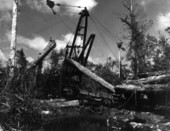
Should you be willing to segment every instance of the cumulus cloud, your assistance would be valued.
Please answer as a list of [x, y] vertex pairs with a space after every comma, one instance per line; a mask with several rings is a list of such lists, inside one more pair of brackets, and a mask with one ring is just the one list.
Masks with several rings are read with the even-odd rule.
[[[43, 37], [39, 36], [35, 36], [35, 37], [31, 39], [18, 35], [17, 38], [17, 42], [18, 44], [22, 44], [27, 46], [33, 49], [41, 51], [39, 50], [42, 50], [47, 46], [48, 42], [49, 41], [46, 41]], [[11, 38], [11, 34], [9, 31], [6, 35], [9, 41]]]
[[[74, 36], [72, 33], [68, 33], [68, 34], [62, 36], [61, 40], [56, 40], [57, 46], [57, 50], [64, 49], [68, 43], [70, 45], [72, 43]], [[82, 41], [80, 37], [77, 37], [76, 45], [81, 45], [82, 43]]]
[[4, 21], [5, 22], [11, 21], [12, 17], [9, 11], [11, 11], [13, 6], [13, 1], [11, 0], [0, 0], [0, 4], [1, 2], [0, 7], [0, 23]]
[[154, 1], [157, 1], [155, 0], [141, 0], [141, 5], [144, 6], [145, 6], [150, 3]]
[[[97, 4], [98, 3], [94, 0], [68, 0], [70, 1], [66, 0], [52, 0], [56, 3], [66, 4], [69, 5], [78, 6], [85, 7], [89, 10], [90, 10], [96, 6]], [[81, 9], [75, 8], [67, 8], [67, 10], [72, 11], [80, 12]]]
[[3, 52], [0, 50], [0, 59], [2, 62], [7, 60], [7, 59]]
[[49, 9], [49, 8], [46, 4], [46, 0], [26, 0], [26, 4], [32, 9], [33, 9], [37, 10], [43, 13], [48, 13], [52, 11]]
[[48, 42], [49, 41], [46, 41], [43, 37], [39, 36], [35, 36], [34, 38], [30, 39], [20, 36], [17, 37], [17, 42], [20, 44], [22, 44], [34, 49], [37, 50], [41, 51], [42, 50], [47, 46]]
[[[88, 10], [90, 10], [97, 5], [97, 2], [94, 0], [50, 0], [53, 1], [56, 3], [70, 5], [76, 6], [87, 7]], [[33, 0], [35, 1], [26, 0], [26, 3], [31, 7], [29, 8], [35, 9], [39, 11], [44, 13], [48, 13], [51, 12], [51, 11], [47, 5], [46, 4], [46, 0]], [[55, 6], [54, 9], [56, 11], [68, 11], [72, 12], [69, 14], [72, 14], [74, 12], [80, 12], [81, 9], [76, 8], [64, 7], [63, 6], [59, 7]]]
[[0, 4], [1, 2], [0, 7], [0, 11], [2, 11], [11, 10], [13, 5], [13, 0], [0, 0]]
[[29, 62], [33, 62], [35, 60], [33, 58], [29, 56], [28, 58], [27, 56], [26, 60]]
[[98, 64], [99, 63], [95, 63], [97, 62], [90, 56], [88, 57], [88, 61], [94, 63], [94, 64]]
[[[41, 51], [46, 47], [49, 41], [45, 40], [42, 36], [34, 36], [34, 38], [32, 38], [32, 39], [21, 36], [17, 36], [17, 42], [18, 44], [22, 44], [28, 46], [28, 47], [36, 50]], [[65, 48], [67, 44], [71, 44], [73, 40], [74, 36], [72, 33], [68, 33], [68, 34], [62, 36], [61, 39], [59, 39], [55, 40], [57, 45], [56, 48], [56, 50], [60, 50]], [[78, 45], [82, 44], [82, 41], [80, 37], [77, 37], [76, 45]], [[6, 35], [9, 41], [11, 38], [11, 34], [9, 31]]]
[[103, 64], [105, 63], [105, 60], [102, 59], [104, 58], [99, 57], [95, 57], [89, 56], [88, 59], [88, 61], [93, 63], [96, 64], [100, 64], [98, 63]]
[[160, 30], [164, 30], [168, 27], [170, 27], [170, 12], [168, 12], [168, 13], [164, 15], [165, 14], [160, 13], [157, 18], [158, 24], [157, 28]]
[[8, 22], [12, 20], [12, 16], [11, 16], [10, 12], [2, 12], [4, 13], [0, 13], [1, 17], [0, 15], [0, 23], [3, 22]]

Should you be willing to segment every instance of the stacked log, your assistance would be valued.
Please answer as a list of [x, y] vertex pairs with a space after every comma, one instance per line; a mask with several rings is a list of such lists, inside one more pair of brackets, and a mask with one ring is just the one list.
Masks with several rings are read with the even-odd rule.
[[[156, 105], [159, 104], [167, 105], [169, 103], [170, 99], [170, 79], [170, 73], [165, 72], [161, 71], [156, 73], [156, 72], [148, 74], [149, 76], [150, 77], [143, 78], [136, 80], [128, 80], [121, 85], [117, 85], [115, 88], [115, 89], [117, 93], [121, 93], [126, 95], [129, 97], [130, 97], [132, 93], [137, 94], [139, 99], [144, 99], [140, 96], [142, 96], [146, 95], [149, 102]], [[155, 76], [152, 76], [153, 75]]]
[[151, 76], [146, 78], [142, 78], [137, 80], [129, 80], [124, 83], [124, 84], [116, 86], [115, 88], [118, 89], [130, 91], [136, 90], [138, 92], [154, 92], [165, 91], [169, 91], [170, 89], [169, 83], [170, 79], [170, 74], [161, 74], [163, 75], [155, 76]]

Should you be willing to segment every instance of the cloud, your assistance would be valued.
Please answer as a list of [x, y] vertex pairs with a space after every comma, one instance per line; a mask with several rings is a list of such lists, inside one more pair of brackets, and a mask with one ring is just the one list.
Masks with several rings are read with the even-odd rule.
[[26, 4], [32, 9], [33, 9], [37, 10], [43, 13], [47, 13], [51, 12], [50, 8], [46, 5], [46, 0], [26, 0]]
[[[41, 51], [46, 47], [49, 41], [45, 40], [42, 36], [34, 36], [34, 38], [32, 38], [32, 39], [21, 36], [17, 36], [17, 43], [20, 44], [28, 46], [28, 47], [36, 50]], [[56, 48], [56, 50], [60, 50], [65, 48], [68, 43], [71, 44], [73, 40], [74, 36], [72, 33], [68, 33], [68, 34], [62, 36], [61, 39], [59, 39], [55, 40], [57, 45]], [[81, 38], [79, 37], [77, 37], [76, 45], [80, 45], [82, 42]], [[6, 35], [9, 41], [11, 38], [11, 34], [9, 31]]]
[[[94, 0], [68, 0], [70, 1], [66, 0], [53, 0], [57, 3], [65, 4], [69, 5], [78, 6], [85, 7], [89, 10], [90, 10], [96, 6], [97, 4], [98, 3]], [[68, 8], [68, 10], [73, 11], [80, 12], [81, 9], [75, 8]]]
[[28, 58], [27, 56], [26, 60], [29, 62], [33, 62], [35, 60], [33, 58], [29, 56]]
[[0, 4], [1, 2], [0, 7], [0, 11], [12, 10], [13, 2], [13, 0], [0, 0]]
[[151, 3], [152, 2], [157, 0], [141, 0], [141, 5], [144, 6]]
[[158, 23], [157, 28], [159, 30], [164, 30], [168, 27], [170, 27], [170, 12], [168, 12], [168, 13], [164, 15], [161, 13], [157, 16], [157, 25]]
[[170, 2], [169, 0], [137, 0], [141, 2], [139, 3], [143, 6], [149, 5], [150, 4], [157, 3], [158, 5], [163, 4], [169, 4]]
[[7, 59], [3, 52], [0, 50], [0, 59], [2, 62], [7, 60]]
[[98, 64], [94, 59], [94, 57], [93, 59], [90, 55], [88, 58], [88, 61], [94, 63], [94, 64]]
[[106, 61], [102, 59], [104, 58], [100, 57], [95, 57], [89, 56], [88, 59], [88, 61], [93, 63], [94, 64], [104, 64]]
[[4, 13], [0, 13], [1, 17], [0, 15], [0, 23], [3, 22], [8, 22], [12, 20], [12, 16], [11, 16], [10, 12], [2, 12]]
[[[68, 43], [70, 45], [72, 43], [74, 36], [74, 34], [70, 33], [67, 34], [62, 36], [61, 40], [56, 40], [57, 46], [57, 50], [64, 49]], [[80, 37], [77, 37], [76, 45], [81, 45], [82, 43], [82, 41]]]
[[[170, 4], [170, 1], [168, 0], [138, 0], [142, 6], [146, 7], [147, 5], [156, 4], [157, 6], [161, 6], [164, 7]], [[137, 0], [133, 0], [135, 1]]]
[[[53, 1], [56, 3], [68, 5], [79, 6], [83, 7], [87, 7], [88, 10], [90, 10], [96, 6], [97, 4], [98, 3], [94, 0], [50, 0]], [[39, 11], [43, 13], [51, 13], [51, 11], [47, 5], [46, 2], [46, 0], [36, 0], [32, 1], [30, 0], [26, 0], [27, 5], [31, 8]], [[54, 9], [56, 11], [62, 12], [63, 10], [63, 12], [68, 11], [70, 11], [70, 14], [73, 14], [73, 12], [77, 13], [80, 12], [81, 9], [72, 7], [67, 7], [59, 6], [61, 7], [55, 6]]]
[[11, 21], [12, 17], [10, 13], [11, 9], [12, 11], [13, 4], [13, 0], [0, 0], [0, 4], [1, 2], [0, 7], [0, 23], [1, 25], [3, 21], [6, 22], [7, 22]]
[[30, 39], [20, 36], [17, 37], [17, 42], [20, 44], [22, 44], [34, 49], [37, 50], [41, 51], [42, 50], [47, 46], [48, 42], [49, 41], [46, 41], [43, 37], [39, 36], [35, 36], [34, 38]]
[[[41, 51], [39, 50], [42, 50], [47, 46], [48, 42], [49, 41], [46, 41], [43, 37], [39, 36], [35, 36], [35, 37], [31, 39], [18, 35], [17, 38], [17, 42], [18, 44], [22, 44], [27, 46], [33, 49]], [[9, 31], [6, 35], [8, 40], [12, 39], [11, 38], [11, 34]]]

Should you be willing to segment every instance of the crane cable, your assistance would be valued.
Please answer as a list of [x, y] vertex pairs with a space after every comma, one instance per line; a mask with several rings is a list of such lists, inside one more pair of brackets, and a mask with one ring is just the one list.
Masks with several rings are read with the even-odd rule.
[[[106, 28], [106, 26], [104, 26], [104, 24], [103, 24], [97, 19], [97, 17], [95, 17], [95, 15], [92, 14], [91, 15], [96, 21], [107, 32], [107, 34], [109, 34], [111, 38], [112, 37], [114, 40], [115, 38], [118, 39], [120, 41], [122, 40], [116, 35], [110, 31], [110, 32], [108, 28]], [[113, 37], [113, 36], [115, 36]], [[114, 38], [114, 37], [116, 37]]]
[[68, 29], [72, 32], [74, 32], [72, 30], [65, 21], [60, 15], [57, 11], [57, 13], [58, 15], [61, 20]]
[[[58, 24], [62, 23], [64, 21], [61, 20], [56, 22], [55, 23], [41, 29], [33, 33], [35, 34], [43, 32], [57, 25]], [[30, 35], [31, 35], [31, 34], [30, 33]]]
[[[93, 17], [95, 20], [101, 27], [107, 36], [110, 37], [112, 41], [116, 44], [115, 41], [116, 39], [114, 37], [116, 37], [121, 42], [122, 40], [116, 35], [115, 34], [110, 32], [109, 29], [106, 28], [106, 26], [103, 25], [101, 22], [91, 13], [92, 14], [92, 17], [91, 18]], [[127, 53], [127, 50], [126, 50], [128, 48], [128, 46], [126, 48], [124, 48], [125, 50], [124, 50]], [[114, 37], [113, 36], [114, 36]]]
[[57, 3], [54, 5], [61, 6], [65, 6], [75, 8], [84, 8], [86, 7], [78, 6], [71, 5], [65, 4], [61, 4]]
[[92, 17], [90, 17], [95, 26], [99, 33], [102, 37], [106, 44], [108, 48], [112, 53], [113, 56], [115, 57], [116, 56], [114, 52], [112, 51], [110, 46], [106, 40], [104, 36], [100, 30], [98, 24], [94, 21]]
[[93, 17], [89, 17], [94, 20], [92, 21], [95, 23], [95, 27], [97, 24], [104, 33], [105, 31], [105, 35], [107, 35], [113, 42], [114, 44], [116, 40], [116, 39], [110, 36], [106, 30], [97, 22], [96, 21]]
[[[96, 28], [101, 36], [105, 42], [107, 46], [107, 48], [111, 51], [112, 55], [116, 58], [115, 56], [116, 56], [114, 52], [112, 51], [110, 46], [106, 40], [104, 36], [101, 32], [99, 28], [95, 22], [94, 22], [92, 18], [90, 19], [93, 21]], [[117, 65], [116, 67], [118, 68]]]

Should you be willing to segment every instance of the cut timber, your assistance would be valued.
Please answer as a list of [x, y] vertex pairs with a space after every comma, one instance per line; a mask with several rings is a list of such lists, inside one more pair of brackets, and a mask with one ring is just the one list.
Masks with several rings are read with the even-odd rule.
[[67, 101], [63, 99], [59, 100], [59, 99], [43, 100], [40, 100], [34, 99], [34, 104], [33, 108], [36, 110], [42, 111], [47, 110], [54, 110], [60, 108], [74, 107], [79, 106], [79, 100], [73, 100]]
[[151, 83], [157, 83], [161, 82], [162, 83], [161, 81], [165, 81], [170, 79], [170, 74], [164, 74], [166, 75], [152, 76], [147, 78], [143, 78], [138, 80], [129, 80], [125, 83], [138, 83], [136, 82], [144, 84]]
[[115, 87], [101, 78], [95, 74], [93, 73], [89, 70], [77, 62], [71, 59], [66, 59], [67, 63], [68, 62], [75, 67], [81, 72], [95, 81], [99, 83], [99, 84], [113, 92], [115, 92], [114, 87], [115, 89]]
[[49, 106], [58, 108], [65, 107], [71, 107], [78, 106], [79, 105], [79, 101], [77, 100], [73, 100], [71, 101], [67, 101], [55, 102], [51, 102], [47, 103]]
[[161, 82], [159, 81], [170, 79], [170, 74], [166, 74], [164, 75], [154, 76], [146, 78], [140, 79], [139, 81], [145, 84], [146, 83]]
[[50, 100], [34, 100], [36, 106], [34, 107], [38, 107], [40, 110], [42, 106], [44, 108], [45, 107], [49, 108], [47, 107], [52, 108], [56, 108], [67, 107], [71, 107], [78, 106], [79, 105], [79, 101], [77, 100], [65, 101], [67, 100], [61, 99], [62, 100], [56, 99], [54, 99]]
[[134, 91], [144, 93], [157, 92], [170, 91], [170, 88], [168, 84], [155, 84], [143, 85], [143, 87], [142, 87], [135, 85], [127, 84], [129, 85], [123, 84], [125, 85], [117, 85], [115, 88], [115, 90], [120, 90], [123, 92], [121, 93], [128, 91]]
[[113, 98], [112, 94], [107, 93], [103, 92], [94, 92], [96, 93], [92, 92], [89, 92], [85, 90], [80, 90], [80, 94], [83, 95], [94, 97], [98, 98], [102, 98], [113, 99]]
[[170, 74], [170, 70], [166, 70], [164, 71], [160, 71], [152, 72], [148, 72], [140, 74], [138, 75], [142, 77], [143, 75], [146, 79], [146, 77], [154, 76], [158, 76], [161, 75]]

